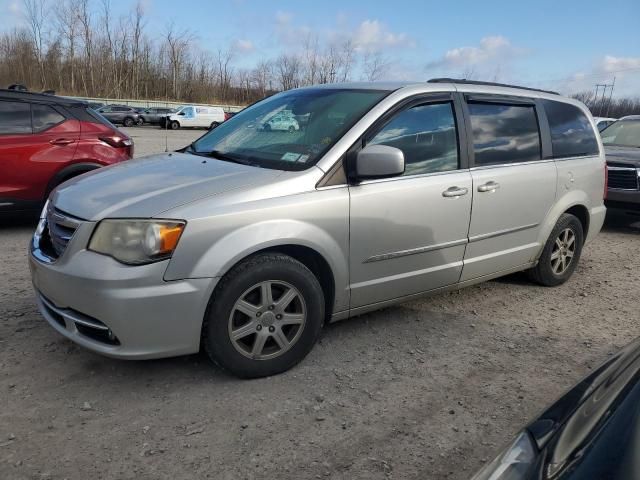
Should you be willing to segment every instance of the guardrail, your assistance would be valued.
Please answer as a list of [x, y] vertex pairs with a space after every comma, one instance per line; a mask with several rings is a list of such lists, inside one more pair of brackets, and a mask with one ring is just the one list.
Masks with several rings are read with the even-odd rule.
[[121, 99], [109, 98], [85, 97], [75, 96], [67, 96], [64, 98], [71, 98], [91, 102], [98, 102], [106, 104], [104, 105], [114, 104], [125, 105], [134, 107], [147, 108], [158, 107], [177, 108], [186, 105], [221, 107], [227, 112], [236, 112], [242, 110], [245, 106], [197, 103], [181, 102], [177, 102], [158, 100]]

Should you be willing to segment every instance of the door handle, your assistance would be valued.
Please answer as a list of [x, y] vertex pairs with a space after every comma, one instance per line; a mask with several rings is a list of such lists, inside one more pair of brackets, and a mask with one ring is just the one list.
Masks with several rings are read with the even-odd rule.
[[442, 196], [447, 198], [458, 197], [465, 195], [468, 193], [468, 188], [453, 186], [442, 192]]
[[49, 142], [50, 144], [54, 145], [63, 146], [68, 145], [74, 142], [74, 140], [73, 139], [59, 138], [58, 139], [54, 139]]
[[478, 186], [478, 192], [494, 192], [498, 189], [500, 188], [500, 184], [494, 181], [490, 181], [486, 183]]

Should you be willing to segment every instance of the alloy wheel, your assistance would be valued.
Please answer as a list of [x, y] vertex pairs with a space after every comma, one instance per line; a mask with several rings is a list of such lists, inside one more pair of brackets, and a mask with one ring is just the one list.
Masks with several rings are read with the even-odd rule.
[[235, 303], [231, 311], [228, 324], [228, 331], [231, 342], [236, 350], [243, 355], [254, 360], [267, 360], [280, 356], [293, 347], [300, 337], [305, 325], [307, 314], [304, 299], [298, 289], [284, 281], [274, 280], [267, 280], [254, 285], [245, 291]]
[[575, 254], [576, 244], [576, 237], [574, 232], [571, 228], [567, 228], [562, 230], [555, 241], [550, 259], [553, 273], [557, 275], [561, 275], [568, 269], [572, 262]]

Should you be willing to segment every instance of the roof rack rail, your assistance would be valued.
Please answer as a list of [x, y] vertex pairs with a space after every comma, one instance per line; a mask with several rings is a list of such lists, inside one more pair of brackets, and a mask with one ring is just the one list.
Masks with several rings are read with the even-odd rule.
[[524, 90], [535, 91], [552, 94], [559, 95], [559, 93], [554, 91], [540, 89], [528, 87], [506, 84], [491, 82], [471, 80], [464, 79], [444, 78], [435, 78], [427, 81], [427, 83], [446, 83], [465, 84], [476, 85], [493, 86], [515, 88]]

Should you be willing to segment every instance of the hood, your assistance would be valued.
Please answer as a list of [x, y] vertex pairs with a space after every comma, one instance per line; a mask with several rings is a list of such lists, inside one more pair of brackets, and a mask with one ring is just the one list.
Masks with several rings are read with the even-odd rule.
[[609, 359], [568, 392], [527, 427], [529, 432], [540, 448], [545, 448], [545, 478], [559, 479], [572, 472], [568, 477], [575, 479], [607, 478], [611, 480], [640, 478], [640, 464], [635, 460], [637, 451], [640, 446], [640, 340], [636, 340]]
[[611, 146], [605, 146], [605, 153], [607, 162], [626, 164], [630, 166], [640, 167], [640, 148]]
[[144, 218], [156, 216], [167, 210], [207, 197], [271, 181], [283, 173], [281, 171], [264, 169], [183, 153], [169, 153], [146, 157], [121, 163], [93, 171], [64, 183], [54, 191], [51, 200], [55, 207], [78, 218], [89, 220], [99, 220], [107, 217], [116, 218]]

